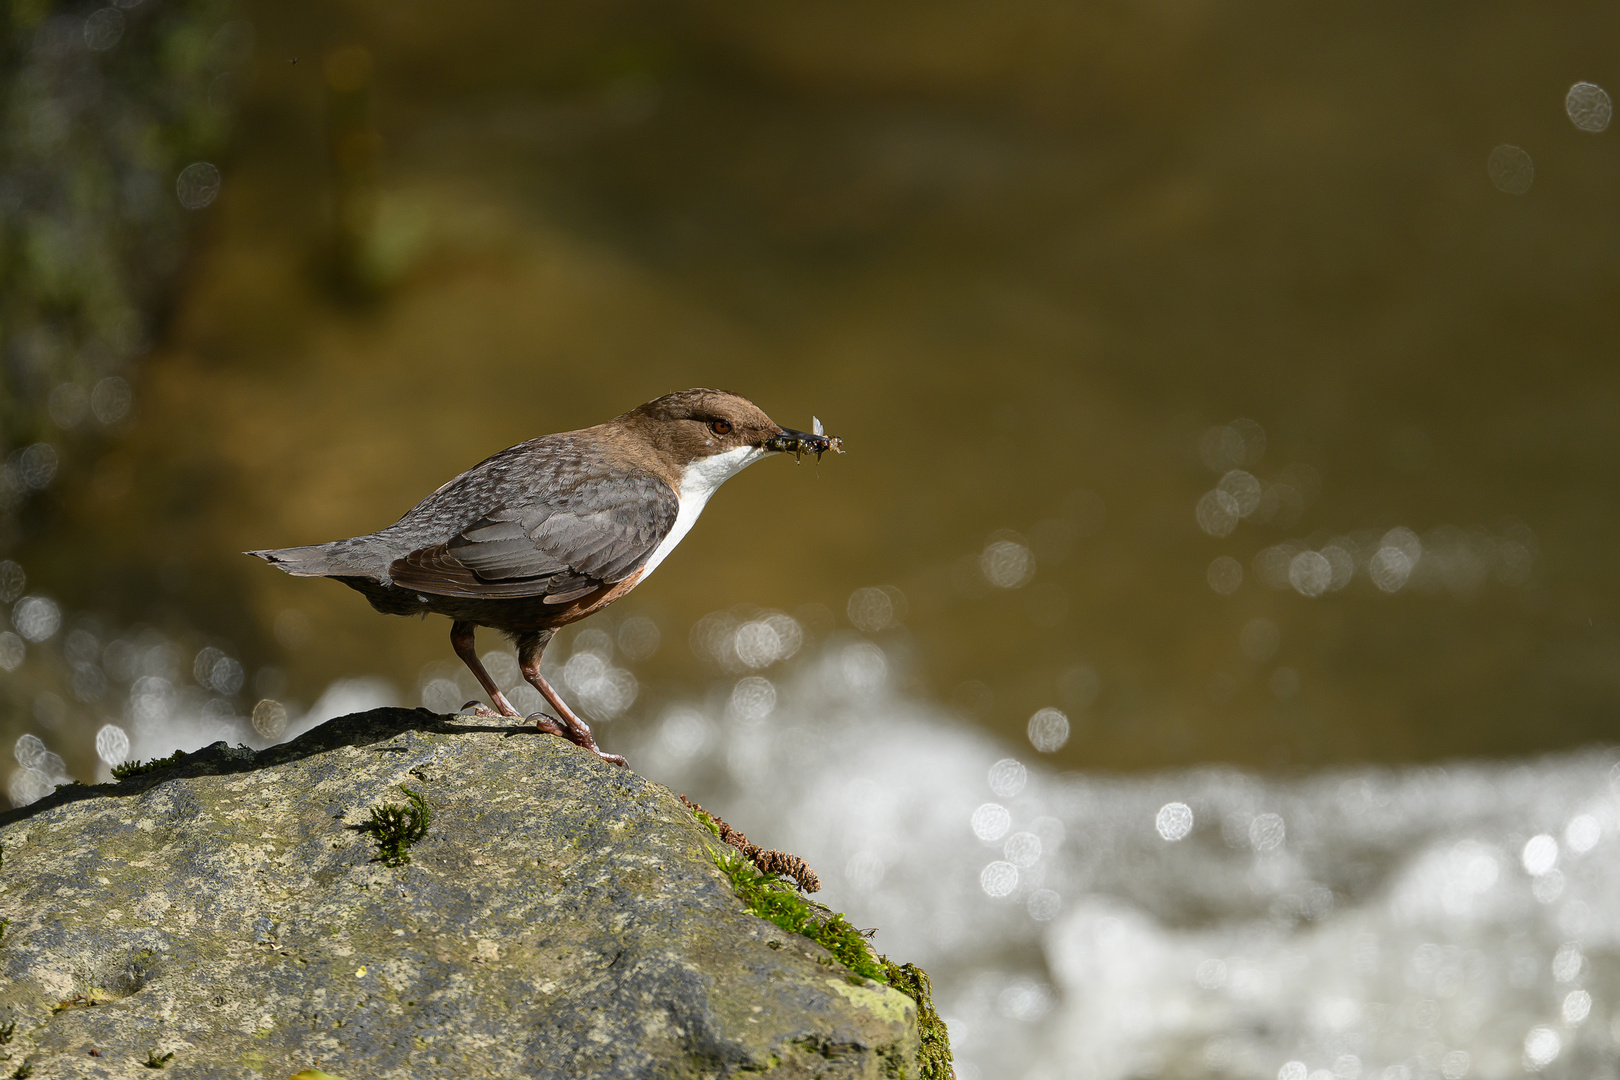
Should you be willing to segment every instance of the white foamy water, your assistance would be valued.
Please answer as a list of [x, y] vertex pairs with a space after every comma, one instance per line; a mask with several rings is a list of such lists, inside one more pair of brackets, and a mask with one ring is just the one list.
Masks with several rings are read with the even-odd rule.
[[878, 931], [879, 950], [928, 967], [952, 1031], [960, 1077], [1248, 1077], [1285, 1080], [1396, 1080], [1615, 1075], [1620, 1049], [1620, 804], [1614, 789], [1616, 752], [1591, 752], [1520, 763], [1340, 770], [1288, 781], [1217, 768], [1125, 778], [1051, 772], [1031, 748], [1001, 745], [936, 708], [896, 694], [888, 657], [872, 643], [836, 641], [775, 682], [775, 707], [767, 716], [740, 718], [719, 686], [710, 704], [671, 708], [628, 753], [639, 770], [699, 799], [761, 843], [802, 854], [823, 876], [822, 900]]

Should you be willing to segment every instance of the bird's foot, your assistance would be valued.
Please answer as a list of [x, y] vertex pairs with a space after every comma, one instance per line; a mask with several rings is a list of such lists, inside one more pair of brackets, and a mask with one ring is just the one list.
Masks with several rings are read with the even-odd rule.
[[538, 712], [528, 716], [526, 720], [535, 724], [536, 729], [540, 732], [568, 738], [568, 729], [553, 718], [544, 713]]
[[499, 718], [502, 714], [481, 702], [474, 700], [463, 705], [461, 712], [470, 712], [477, 717], [486, 719]]
[[628, 768], [627, 760], [622, 756], [605, 752], [597, 745], [587, 729], [582, 733], [576, 731], [564, 723], [544, 713], [535, 713], [526, 718], [534, 723], [539, 731], [559, 736], [594, 753], [604, 761], [622, 767]]

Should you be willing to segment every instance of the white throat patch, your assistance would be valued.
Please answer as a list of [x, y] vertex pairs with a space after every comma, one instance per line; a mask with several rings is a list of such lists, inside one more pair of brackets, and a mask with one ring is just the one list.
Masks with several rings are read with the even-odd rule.
[[691, 462], [682, 473], [678, 495], [679, 509], [673, 527], [652, 553], [643, 567], [638, 583], [644, 582], [692, 528], [710, 497], [724, 482], [764, 456], [767, 452], [757, 447], [739, 447]]

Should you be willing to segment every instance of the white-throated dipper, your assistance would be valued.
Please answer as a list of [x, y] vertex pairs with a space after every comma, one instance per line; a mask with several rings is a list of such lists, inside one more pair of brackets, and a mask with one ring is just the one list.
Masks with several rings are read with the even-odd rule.
[[294, 575], [331, 577], [363, 593], [379, 612], [408, 615], [436, 612], [452, 618], [451, 643], [502, 716], [520, 716], [481, 664], [474, 647], [476, 626], [501, 630], [515, 641], [522, 675], [558, 714], [557, 721], [538, 712], [530, 717], [540, 730], [563, 736], [620, 766], [624, 758], [601, 751], [588, 729], [540, 673], [542, 651], [558, 628], [599, 611], [645, 580], [687, 534], [712, 494], [726, 480], [769, 453], [842, 452], [841, 440], [823, 434], [818, 420], [813, 434], [782, 428], [749, 400], [728, 391], [698, 388], [665, 395], [598, 426], [531, 439], [494, 455], [443, 485], [392, 526], [372, 534], [310, 546], [248, 552]]

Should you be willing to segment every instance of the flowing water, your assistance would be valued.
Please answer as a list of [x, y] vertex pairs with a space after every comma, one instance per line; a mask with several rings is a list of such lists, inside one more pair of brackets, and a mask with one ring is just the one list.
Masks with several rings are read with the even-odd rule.
[[774, 684], [751, 676], [707, 707], [672, 708], [632, 755], [636, 765], [676, 785], [712, 791], [705, 805], [806, 858], [823, 873], [829, 902], [880, 928], [875, 945], [934, 970], [962, 1076], [1107, 1078], [1223, 1076], [1291, 1080], [1412, 1080], [1428, 1077], [1617, 1076], [1620, 1061], [1620, 752], [1591, 752], [1521, 762], [1396, 768], [1341, 768], [1287, 780], [1219, 766], [1134, 777], [1057, 771], [1029, 749], [1001, 743], [896, 689], [897, 666], [879, 645], [857, 638], [830, 640]]
[[[546, 661], [613, 748], [765, 842], [804, 855], [881, 948], [933, 970], [967, 1076], [1258, 1076], [1292, 1080], [1612, 1074], [1616, 1007], [1612, 754], [1620, 695], [1620, 375], [1616, 367], [1620, 148], [1608, 126], [1620, 16], [1604, 5], [1328, 8], [1185, 2], [1134, 5], [535, 5], [250, 4], [183, 33], [214, 116], [235, 116], [233, 148], [172, 178], [197, 240], [148, 352], [107, 383], [100, 359], [42, 395], [27, 446], [8, 428], [0, 502], [26, 510], [0, 542], [0, 731], [17, 752], [6, 791], [24, 804], [66, 778], [222, 738], [263, 746], [337, 713], [389, 700], [451, 710], [476, 694], [438, 622], [384, 619], [339, 585], [286, 578], [239, 552], [371, 532], [487, 453], [540, 433], [592, 424], [675, 387], [728, 385], [795, 428], [820, 415], [851, 453], [801, 467], [770, 460], [729, 483], [657, 578], [552, 647]], [[61, 9], [31, 47], [81, 75], [143, 46], [144, 21]], [[13, 121], [93, 116], [101, 82], [17, 82]], [[502, 684], [519, 682], [511, 656], [488, 634], [479, 643]]]

